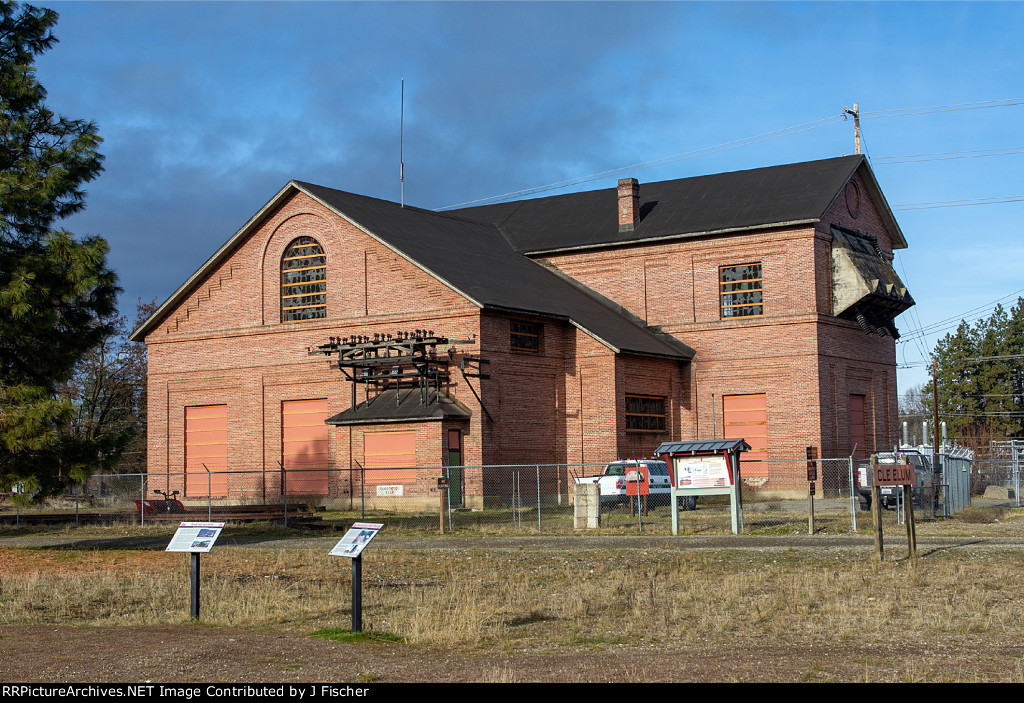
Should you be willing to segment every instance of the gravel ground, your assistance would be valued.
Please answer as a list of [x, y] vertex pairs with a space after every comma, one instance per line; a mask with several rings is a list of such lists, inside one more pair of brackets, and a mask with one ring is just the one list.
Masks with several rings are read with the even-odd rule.
[[[194, 625], [95, 627], [66, 625], [0, 626], [0, 682], [87, 683], [113, 682], [216, 683], [348, 682], [352, 683], [429, 682], [578, 682], [685, 681], [690, 682], [1021, 681], [1024, 647], [986, 641], [958, 642], [955, 647], [940, 643], [926, 649], [891, 645], [816, 647], [785, 646], [731, 647], [697, 646], [665, 650], [663, 646], [610, 645], [599, 648], [555, 647], [547, 651], [518, 651], [499, 648], [450, 650], [387, 641], [335, 642], [301, 632], [240, 630]], [[859, 551], [868, 556], [873, 552], [873, 538], [858, 535], [722, 536], [661, 537], [657, 536], [485, 537], [382, 537], [374, 543], [376, 548], [405, 550], [656, 549]], [[0, 547], [37, 547], [67, 545], [98, 548], [117, 547], [162, 552], [168, 537], [85, 537], [68, 534], [0, 537]], [[948, 550], [1024, 549], [1024, 537], [919, 537], [919, 554]], [[222, 544], [255, 549], [330, 549], [340, 535], [319, 537], [239, 538], [222, 537]], [[888, 558], [899, 559], [906, 555], [906, 535], [886, 535]]]

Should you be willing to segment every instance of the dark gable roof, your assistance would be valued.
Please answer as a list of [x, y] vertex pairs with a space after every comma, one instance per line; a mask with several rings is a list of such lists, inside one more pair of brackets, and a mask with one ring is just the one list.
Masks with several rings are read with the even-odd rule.
[[438, 213], [302, 182], [294, 182], [296, 186], [470, 300], [487, 309], [540, 315], [569, 321], [616, 351], [668, 358], [693, 358], [694, 350], [671, 337], [645, 328], [643, 322], [619, 306], [557, 272], [519, 254], [495, 227], [444, 213]]
[[693, 358], [695, 351], [673, 337], [645, 327], [643, 321], [620, 306], [561, 273], [523, 255], [803, 223], [818, 222], [855, 172], [859, 172], [898, 249], [907, 245], [863, 156], [851, 156], [641, 185], [641, 219], [633, 232], [619, 233], [616, 189], [609, 189], [438, 213], [293, 180], [238, 231], [145, 322], [130, 337], [139, 341], [178, 306], [202, 280], [234, 250], [276, 205], [298, 189], [314, 198], [482, 308], [565, 319], [617, 352], [681, 359]]
[[640, 220], [633, 231], [625, 234], [618, 232], [617, 189], [608, 189], [455, 210], [451, 214], [498, 226], [522, 253], [533, 254], [612, 245], [666, 238], [728, 232], [756, 228], [812, 223], [820, 220], [851, 177], [859, 168], [871, 196], [892, 233], [895, 248], [904, 248], [906, 244], [863, 156], [858, 155], [652, 183], [640, 183]]

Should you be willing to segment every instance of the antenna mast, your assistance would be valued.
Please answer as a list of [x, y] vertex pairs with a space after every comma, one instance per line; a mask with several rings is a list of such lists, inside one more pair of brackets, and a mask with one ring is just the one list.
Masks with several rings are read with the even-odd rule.
[[401, 81], [401, 97], [400, 120], [400, 193], [401, 199], [400, 203], [402, 208], [404, 208], [404, 122], [404, 77]]

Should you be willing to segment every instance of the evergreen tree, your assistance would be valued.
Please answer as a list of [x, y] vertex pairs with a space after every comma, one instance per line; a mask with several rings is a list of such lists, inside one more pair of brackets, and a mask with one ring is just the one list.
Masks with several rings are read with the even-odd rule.
[[[1024, 299], [1018, 299], [1017, 304], [1008, 312], [998, 304], [991, 316], [976, 323], [973, 327], [962, 321], [955, 334], [948, 335], [937, 343], [933, 356], [937, 363], [939, 391], [939, 419], [946, 421], [952, 437], [977, 448], [987, 444], [990, 440], [1024, 436]], [[931, 382], [926, 387], [926, 405], [931, 409]]]
[[2, 2], [0, 6], [0, 490], [22, 481], [27, 492], [43, 497], [84, 478], [94, 468], [101, 448], [91, 439], [67, 431], [76, 412], [70, 400], [56, 396], [58, 385], [68, 382], [79, 359], [111, 331], [110, 318], [115, 312], [117, 279], [106, 263], [108, 244], [100, 237], [75, 238], [69, 233], [55, 228], [60, 220], [84, 208], [84, 186], [101, 172], [100, 140], [93, 123], [56, 116], [45, 104], [46, 91], [36, 78], [33, 59], [57, 43], [51, 31], [58, 19], [52, 10]]
[[[962, 320], [955, 334], [948, 334], [936, 344], [933, 357], [937, 363], [938, 399], [940, 420], [946, 421], [949, 435], [953, 438], [962, 438], [971, 434], [970, 428], [982, 420], [981, 394], [978, 377], [979, 361], [979, 346], [977, 332]], [[924, 398], [928, 412], [932, 413], [932, 382], [925, 386]]]

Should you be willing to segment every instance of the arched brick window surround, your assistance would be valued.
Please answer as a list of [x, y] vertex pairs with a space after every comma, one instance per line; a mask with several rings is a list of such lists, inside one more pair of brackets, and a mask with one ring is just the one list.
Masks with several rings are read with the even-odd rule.
[[326, 290], [327, 284], [327, 274], [326, 255], [321, 245], [315, 238], [308, 236], [300, 236], [293, 240], [284, 251], [281, 262], [281, 322], [288, 322], [322, 318], [327, 316]]

